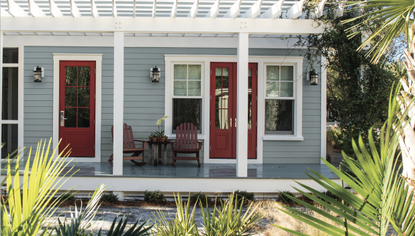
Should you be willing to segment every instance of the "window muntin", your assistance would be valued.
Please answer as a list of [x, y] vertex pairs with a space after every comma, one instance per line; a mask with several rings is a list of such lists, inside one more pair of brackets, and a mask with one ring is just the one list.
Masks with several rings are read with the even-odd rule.
[[281, 66], [279, 65], [266, 65], [266, 86], [265, 109], [265, 134], [294, 134], [295, 101], [294, 84], [294, 66], [288, 65]]
[[201, 64], [174, 64], [173, 69], [173, 79], [174, 83], [173, 87], [172, 126], [172, 133], [175, 133], [177, 126], [185, 122], [189, 122], [195, 125], [198, 129], [198, 133], [201, 133], [202, 129], [202, 71]]

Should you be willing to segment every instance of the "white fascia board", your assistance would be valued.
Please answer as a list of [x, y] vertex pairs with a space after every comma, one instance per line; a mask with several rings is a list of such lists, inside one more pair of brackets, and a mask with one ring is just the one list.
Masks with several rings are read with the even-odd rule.
[[199, 0], [195, 0], [190, 11], [188, 15], [189, 18], [193, 18], [192, 19], [196, 17], [198, 10]]
[[95, 0], [91, 0], [91, 13], [93, 17], [99, 17], [99, 13], [96, 5]]
[[55, 0], [49, 0], [50, 9], [50, 13], [51, 13], [53, 17], [63, 17], [63, 14], [57, 6], [55, 2], [53, 1]]
[[37, 17], [46, 17], [46, 15], [39, 7], [34, 1], [35, 0], [29, 0], [29, 11], [32, 16]]
[[70, 0], [70, 4], [71, 8], [70, 6], [72, 16], [75, 17], [81, 17], [80, 11], [79, 10], [74, 0]]
[[251, 18], [255, 19], [256, 18], [260, 15], [261, 11], [261, 7], [262, 3], [263, 0], [257, 0], [251, 7], [248, 11], [246, 11], [242, 17], [243, 18]]
[[[99, 33], [113, 32], [116, 26], [120, 26], [119, 30], [130, 33], [205, 33], [209, 34], [232, 33], [238, 32], [242, 33], [259, 34], [301, 35], [304, 34], [318, 34], [324, 32], [324, 24], [316, 27], [313, 25], [314, 20], [304, 19], [299, 20], [287, 19], [228, 19], [197, 18], [193, 19], [181, 18], [111, 18], [88, 18], [84, 17], [76, 18], [70, 18], [66, 17], [58, 18], [51, 18], [45, 17], [41, 18], [33, 17], [35, 18], [18, 17], [20, 18], [1, 17], [3, 32], [101, 32]], [[243, 24], [244, 28], [240, 28], [241, 24]]]
[[303, 11], [302, 11], [304, 0], [302, 0], [295, 3], [295, 4], [288, 9], [287, 16], [288, 19], [295, 19], [301, 16]]
[[274, 19], [275, 19], [281, 16], [282, 10], [282, 6], [284, 1], [282, 0], [280, 0], [280, 1], [276, 3], [261, 15], [259, 18]]
[[171, 11], [170, 18], [175, 18], [177, 13], [177, 8], [178, 0], [174, 0], [173, 3], [172, 9]]
[[29, 17], [29, 16], [18, 4], [13, 1], [15, 0], [7, 0], [8, 4], [8, 11], [12, 16], [17, 17]]
[[240, 11], [241, 0], [236, 0], [236, 2], [234, 4], [224, 16], [224, 18], [229, 18], [234, 19], [239, 15]]
[[216, 0], [215, 3], [214, 3], [209, 11], [206, 16], [208, 18], [216, 18], [219, 12], [219, 8], [220, 0]]

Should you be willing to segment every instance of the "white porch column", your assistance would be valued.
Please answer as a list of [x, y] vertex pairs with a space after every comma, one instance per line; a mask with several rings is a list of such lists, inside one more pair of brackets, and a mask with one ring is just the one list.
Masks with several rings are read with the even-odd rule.
[[[320, 154], [322, 158], [326, 159], [326, 146], [327, 144], [326, 133], [327, 105], [327, 77], [326, 62], [326, 58], [323, 56], [321, 56], [321, 74], [320, 78], [321, 90], [321, 154]], [[321, 165], [325, 163], [321, 160], [320, 159]]]
[[237, 129], [236, 156], [237, 162], [236, 173], [237, 177], [247, 177], [248, 161], [247, 157], [248, 151], [248, 111], [248, 54], [249, 44], [248, 33], [239, 33], [238, 37], [237, 60]]
[[114, 127], [113, 132], [113, 175], [123, 175], [123, 117], [124, 109], [123, 111], [124, 103], [124, 32], [114, 32], [114, 72], [113, 113], [113, 123]]

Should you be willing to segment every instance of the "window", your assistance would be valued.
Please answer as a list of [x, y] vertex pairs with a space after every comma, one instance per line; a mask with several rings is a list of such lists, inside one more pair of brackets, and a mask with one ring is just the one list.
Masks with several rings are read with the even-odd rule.
[[294, 134], [294, 114], [295, 109], [294, 74], [294, 66], [266, 65], [266, 86], [265, 109], [265, 134]]
[[175, 134], [176, 127], [180, 124], [185, 122], [189, 122], [193, 124], [198, 128], [198, 132], [201, 133], [202, 121], [202, 81], [201, 64], [175, 64], [173, 67], [174, 82], [173, 95], [172, 130]]

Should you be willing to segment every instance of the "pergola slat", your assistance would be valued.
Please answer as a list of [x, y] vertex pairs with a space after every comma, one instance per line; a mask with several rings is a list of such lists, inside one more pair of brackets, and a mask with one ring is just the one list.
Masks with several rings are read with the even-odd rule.
[[195, 0], [190, 11], [188, 15], [188, 17], [193, 18], [195, 18], [197, 14], [199, 2], [199, 0]]
[[99, 17], [99, 13], [95, 2], [94, 0], [91, 0], [91, 13], [93, 17]]
[[80, 11], [79, 10], [75, 2], [73, 1], [75, 0], [70, 0], [71, 12], [72, 16], [75, 17], [81, 17]]
[[156, 12], [156, 0], [153, 0], [152, 14], [152, 18], [155, 18]]
[[260, 16], [259, 18], [262, 18], [275, 19], [281, 16], [282, 10], [282, 6], [284, 1], [282, 0], [279, 1], [273, 5]]
[[177, 8], [178, 0], [174, 0], [173, 3], [173, 4], [170, 16], [171, 18], [175, 18], [177, 13]]
[[288, 19], [294, 19], [299, 18], [302, 14], [302, 9], [304, 1], [305, 0], [301, 0], [297, 2], [292, 6], [288, 9], [287, 16]]
[[18, 4], [13, 1], [15, 0], [7, 0], [8, 4], [8, 11], [10, 14], [11, 15], [15, 17], [29, 17], [29, 16]]
[[219, 12], [219, 8], [220, 0], [216, 0], [215, 2], [210, 9], [206, 16], [206, 17], [211, 18], [216, 18]]
[[113, 0], [112, 3], [112, 9], [113, 17], [117, 17], [117, 9], [115, 0]]
[[248, 11], [244, 13], [243, 18], [256, 18], [260, 15], [261, 11], [261, 7], [263, 0], [257, 0], [251, 7]]
[[317, 17], [321, 17], [323, 14], [324, 7], [326, 2], [326, 0], [322, 0], [318, 5], [317, 9], [315, 10], [317, 10], [316, 15]]
[[12, 15], [7, 12], [4, 8], [1, 8], [1, 17], [14, 17]]
[[224, 18], [230, 18], [234, 19], [239, 15], [240, 11], [241, 0], [236, 0], [236, 2], [234, 4], [224, 16]]
[[53, 17], [63, 17], [63, 14], [57, 6], [55, 2], [53, 1], [55, 0], [49, 0], [50, 9], [50, 13], [51, 13]]
[[31, 0], [27, 1], [29, 2], [29, 11], [32, 16], [37, 17], [45, 17], [46, 15], [39, 7], [34, 1], [35, 0]]

